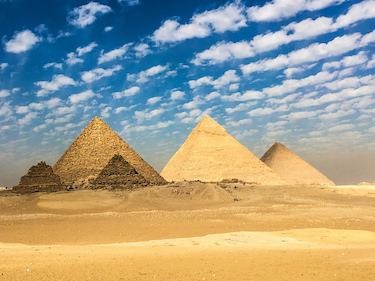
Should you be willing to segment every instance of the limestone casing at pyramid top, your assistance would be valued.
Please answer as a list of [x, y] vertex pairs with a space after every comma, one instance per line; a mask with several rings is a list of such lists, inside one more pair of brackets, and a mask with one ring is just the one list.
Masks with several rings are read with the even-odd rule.
[[285, 184], [283, 180], [268, 167], [257, 158], [253, 153], [225, 131], [226, 130], [210, 117], [206, 114], [192, 131], [184, 143], [167, 164], [164, 168], [161, 174], [167, 181], [198, 180], [205, 182], [219, 182], [226, 179], [235, 179], [258, 184], [268, 184], [272, 185]]
[[96, 177], [112, 157], [116, 154], [121, 154], [127, 162], [129, 162], [136, 170], [141, 175], [152, 184], [163, 184], [167, 182], [146, 162], [119, 136], [99, 117], [94, 117], [81, 133], [56, 163], [53, 168], [54, 172], [59, 175], [66, 184], [71, 184], [76, 181], [86, 179], [91, 176]]
[[314, 184], [335, 185], [335, 183], [329, 179], [315, 168], [308, 163], [292, 151], [279, 142], [275, 142], [269, 149], [261, 158], [262, 161], [274, 171], [285, 181], [290, 184]]

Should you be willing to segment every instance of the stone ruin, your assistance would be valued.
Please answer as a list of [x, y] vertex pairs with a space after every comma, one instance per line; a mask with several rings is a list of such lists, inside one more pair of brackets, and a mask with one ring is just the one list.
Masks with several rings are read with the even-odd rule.
[[66, 190], [66, 186], [61, 181], [59, 176], [54, 173], [51, 166], [47, 165], [44, 160], [36, 165], [31, 167], [26, 175], [22, 176], [19, 185], [13, 187], [12, 192], [22, 193], [43, 192], [54, 192]]
[[106, 188], [109, 189], [131, 189], [149, 184], [149, 182], [140, 174], [136, 171], [134, 167], [127, 162], [120, 154], [115, 154], [112, 158], [99, 174], [96, 179], [92, 183], [91, 188], [96, 189]]

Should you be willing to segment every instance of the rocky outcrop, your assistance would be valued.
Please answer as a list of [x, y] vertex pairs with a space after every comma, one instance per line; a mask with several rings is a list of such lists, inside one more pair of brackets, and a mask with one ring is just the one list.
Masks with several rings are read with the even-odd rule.
[[12, 191], [19, 193], [44, 192], [52, 192], [66, 190], [66, 186], [61, 181], [59, 176], [54, 173], [52, 167], [46, 164], [46, 162], [42, 161], [36, 165], [31, 167], [26, 175], [22, 176], [19, 185], [13, 187]]

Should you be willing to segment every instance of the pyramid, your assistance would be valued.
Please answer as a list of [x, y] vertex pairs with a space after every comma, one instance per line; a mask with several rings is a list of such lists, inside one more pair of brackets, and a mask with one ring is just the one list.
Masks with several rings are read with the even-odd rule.
[[136, 171], [144, 177], [148, 181], [153, 184], [162, 184], [166, 182], [150, 165], [146, 162], [120, 137], [103, 121], [99, 117], [95, 117], [91, 121], [67, 150], [56, 163], [53, 168], [54, 172], [60, 176], [63, 182], [70, 185], [79, 180], [84, 180], [90, 177], [97, 177], [109, 161], [115, 154], [119, 154], [136, 169]]
[[113, 188], [128, 189], [142, 185], [147, 185], [148, 181], [133, 168], [120, 154], [116, 154], [108, 163], [103, 169], [98, 176], [93, 182], [94, 188], [101, 188], [109, 186]]
[[26, 175], [22, 176], [19, 185], [13, 187], [12, 191], [15, 192], [22, 193], [39, 192], [37, 191], [50, 192], [66, 190], [66, 186], [61, 182], [60, 177], [54, 173], [52, 167], [46, 164], [46, 162], [42, 161], [36, 165], [31, 167]]
[[305, 161], [293, 152], [280, 143], [276, 141], [270, 148], [262, 157], [261, 160], [274, 171], [285, 181], [290, 184], [316, 184], [335, 185], [334, 183]]
[[249, 150], [230, 135], [216, 122], [206, 114], [188, 137], [185, 142], [170, 160], [164, 168], [161, 174], [167, 181], [177, 181], [188, 180], [190, 181], [199, 180], [203, 182], [219, 182], [230, 179], [235, 179], [258, 184], [267, 184], [271, 185], [286, 184], [283, 180], [262, 162]]

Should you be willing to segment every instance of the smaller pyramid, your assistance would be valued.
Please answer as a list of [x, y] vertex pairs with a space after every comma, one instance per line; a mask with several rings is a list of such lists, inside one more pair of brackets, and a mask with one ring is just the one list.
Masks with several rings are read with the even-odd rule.
[[127, 162], [120, 154], [115, 154], [110, 160], [107, 164], [99, 174], [97, 178], [93, 182], [93, 188], [96, 189], [102, 188], [106, 188], [110, 187], [114, 189], [131, 189], [138, 186], [144, 186], [149, 183], [143, 176], [136, 171], [134, 167]]
[[220, 182], [224, 180], [228, 181], [236, 179], [250, 183], [266, 185], [275, 185], [286, 184], [281, 178], [262, 162], [248, 149], [226, 132], [224, 128], [206, 114], [190, 134], [185, 142], [170, 160], [160, 174], [168, 181], [193, 181], [198, 180], [204, 182]]
[[335, 185], [333, 181], [330, 180], [316, 169], [309, 164], [293, 152], [280, 143], [276, 141], [270, 148], [262, 157], [261, 160], [275, 172], [285, 181], [290, 184], [316, 184], [331, 185]]
[[54, 173], [52, 167], [46, 164], [46, 162], [42, 161], [36, 165], [31, 167], [26, 175], [22, 176], [19, 185], [13, 187], [12, 191], [20, 193], [43, 192], [54, 192], [59, 191], [66, 190], [66, 186], [62, 183], [59, 176]]

